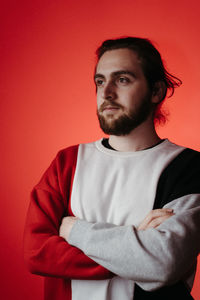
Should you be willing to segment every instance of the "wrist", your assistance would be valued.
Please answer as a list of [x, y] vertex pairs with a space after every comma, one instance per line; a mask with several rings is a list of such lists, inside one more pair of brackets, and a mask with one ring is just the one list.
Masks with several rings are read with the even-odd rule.
[[59, 236], [63, 237], [68, 243], [69, 236], [74, 225], [78, 219], [79, 218], [73, 217], [67, 217], [63, 218], [59, 231]]

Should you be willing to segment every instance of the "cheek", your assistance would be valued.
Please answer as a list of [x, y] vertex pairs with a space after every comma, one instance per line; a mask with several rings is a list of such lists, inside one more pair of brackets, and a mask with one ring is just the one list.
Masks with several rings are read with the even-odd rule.
[[102, 97], [101, 99], [100, 94], [101, 93], [97, 92], [96, 97], [97, 104], [97, 108], [99, 108], [103, 102]]
[[133, 101], [135, 100], [136, 102], [141, 101], [145, 98], [149, 96], [149, 92], [148, 88], [144, 85], [143, 86], [139, 86], [137, 87], [133, 90], [129, 92], [129, 99], [130, 97]]

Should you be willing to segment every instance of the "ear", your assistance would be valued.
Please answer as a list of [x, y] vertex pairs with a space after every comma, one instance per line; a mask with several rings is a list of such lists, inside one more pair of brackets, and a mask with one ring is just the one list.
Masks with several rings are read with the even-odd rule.
[[166, 95], [167, 91], [167, 89], [166, 85], [163, 81], [159, 81], [155, 83], [152, 95], [152, 103], [158, 104], [163, 101]]

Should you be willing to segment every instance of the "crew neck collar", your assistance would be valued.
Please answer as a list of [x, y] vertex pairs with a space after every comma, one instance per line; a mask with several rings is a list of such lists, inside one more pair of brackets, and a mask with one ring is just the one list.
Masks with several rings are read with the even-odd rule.
[[[108, 138], [104, 138], [100, 141], [102, 141], [102, 145], [108, 149], [116, 151], [119, 151], [115, 149], [110, 145], [109, 140]], [[141, 150], [147, 150], [156, 146], [162, 143], [165, 139], [161, 139], [160, 141], [153, 145], [144, 149]], [[141, 151], [140, 149], [139, 151]]]
[[114, 151], [112, 148], [108, 148], [102, 144], [103, 139], [101, 139], [97, 141], [96, 140], [95, 144], [99, 151], [103, 152], [112, 156], [125, 157], [130, 156], [134, 156], [143, 155], [145, 152], [146, 154], [150, 152], [156, 151], [162, 148], [167, 144], [170, 143], [168, 139], [164, 139], [160, 141], [160, 142], [153, 146], [152, 147], [141, 150], [135, 151], [127, 151], [129, 152], [123, 151], [118, 151], [114, 149]]

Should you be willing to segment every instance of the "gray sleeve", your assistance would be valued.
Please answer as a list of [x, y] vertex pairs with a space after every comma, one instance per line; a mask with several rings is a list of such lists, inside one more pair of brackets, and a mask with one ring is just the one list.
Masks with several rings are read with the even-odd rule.
[[174, 209], [175, 215], [168, 219], [155, 229], [151, 228], [143, 231], [138, 231], [134, 226], [118, 226], [106, 223], [90, 223], [83, 220], [78, 220], [73, 227], [68, 240], [70, 244], [80, 249], [88, 256], [99, 264], [121, 277], [133, 280], [139, 284], [144, 290], [153, 290], [172, 283], [181, 279], [184, 275], [193, 265], [200, 251], [200, 195], [195, 194], [182, 197], [171, 202], [165, 207]]

